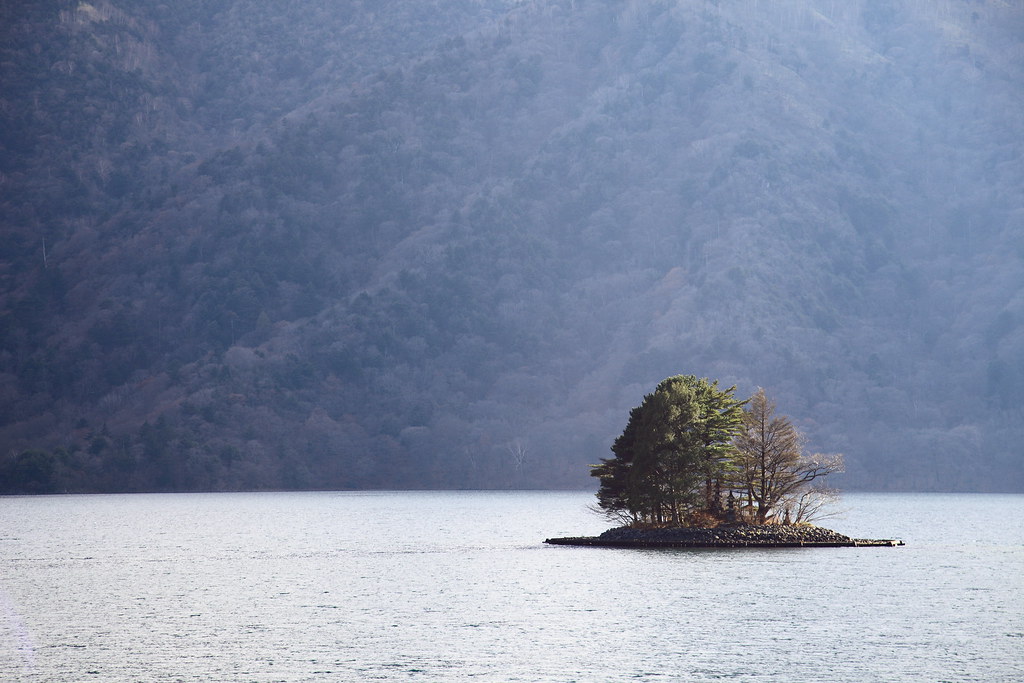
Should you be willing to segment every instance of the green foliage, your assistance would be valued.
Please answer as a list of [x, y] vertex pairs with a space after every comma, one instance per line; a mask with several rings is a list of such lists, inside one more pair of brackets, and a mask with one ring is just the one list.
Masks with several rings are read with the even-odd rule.
[[833, 497], [833, 491], [820, 486], [819, 479], [843, 470], [842, 455], [803, 454], [803, 437], [786, 417], [774, 415], [775, 408], [761, 389], [745, 402], [733, 398], [734, 387], [721, 391], [714, 382], [692, 376], [674, 376], [663, 381], [631, 413], [626, 428], [611, 447], [616, 456], [591, 467], [591, 475], [600, 479], [597, 508], [610, 518], [632, 524], [657, 525], [699, 525], [722, 520], [732, 521], [797, 523], [812, 520]]
[[715, 514], [721, 511], [723, 483], [730, 473], [734, 453], [731, 442], [741, 424], [743, 402], [734, 399], [735, 386], [721, 391], [716, 382], [693, 376], [674, 376], [662, 381], [652, 394], [647, 395], [641, 405], [632, 410], [625, 430], [615, 441], [612, 448], [615, 458], [602, 460], [590, 473], [602, 481], [598, 495], [599, 507], [611, 516], [627, 514], [633, 521], [659, 524], [670, 523], [679, 524], [699, 513]]
[[39, 449], [30, 449], [8, 458], [0, 464], [0, 493], [28, 493], [32, 494], [53, 493], [57, 491], [57, 483], [55, 478], [56, 466], [56, 459], [53, 454]]

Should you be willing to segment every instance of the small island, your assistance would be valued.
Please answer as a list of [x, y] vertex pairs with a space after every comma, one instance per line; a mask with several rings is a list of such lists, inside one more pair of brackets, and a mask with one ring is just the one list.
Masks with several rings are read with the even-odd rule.
[[746, 401], [734, 398], [735, 387], [720, 390], [716, 381], [690, 376], [674, 376], [663, 381], [631, 413], [625, 429], [612, 446], [613, 457], [593, 466], [591, 474], [600, 480], [595, 510], [620, 524], [596, 537], [546, 538], [547, 544], [637, 548], [749, 548], [902, 546], [903, 541], [891, 539], [857, 539], [812, 524], [837, 497], [837, 491], [822, 484], [824, 477], [844, 470], [841, 454], [804, 453], [805, 436], [785, 416], [775, 415], [775, 406], [761, 388]]
[[771, 548], [896, 546], [905, 545], [902, 541], [890, 539], [855, 539], [824, 528], [811, 525], [761, 525], [737, 524], [708, 528], [684, 527], [668, 527], [649, 529], [636, 529], [628, 527], [620, 527], [609, 530], [596, 537], [573, 537], [551, 538], [544, 540], [547, 544], [629, 548]]

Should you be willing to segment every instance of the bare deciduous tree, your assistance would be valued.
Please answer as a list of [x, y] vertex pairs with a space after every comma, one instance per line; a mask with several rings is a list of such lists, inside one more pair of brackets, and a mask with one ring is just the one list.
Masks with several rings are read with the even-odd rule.
[[786, 497], [782, 502], [784, 521], [796, 524], [819, 520], [837, 513], [827, 509], [838, 501], [839, 494], [837, 489], [823, 486], [812, 486], [804, 490]]
[[844, 471], [842, 454], [804, 454], [804, 437], [786, 416], [775, 416], [775, 404], [768, 399], [763, 389], [759, 389], [750, 400], [744, 412], [743, 430], [734, 441], [738, 454], [737, 484], [746, 496], [746, 509], [755, 521], [762, 524], [775, 521], [804, 522], [820, 516], [822, 508], [836, 496], [830, 489], [814, 486], [815, 480], [833, 473]]
[[506, 448], [516, 472], [518, 474], [522, 472], [524, 465], [529, 456], [529, 452], [528, 445], [518, 438], [506, 445]]

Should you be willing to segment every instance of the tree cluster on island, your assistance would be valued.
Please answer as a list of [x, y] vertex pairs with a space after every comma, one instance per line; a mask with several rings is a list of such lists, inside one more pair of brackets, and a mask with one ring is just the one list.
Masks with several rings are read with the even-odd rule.
[[786, 416], [777, 415], [775, 405], [761, 388], [746, 401], [734, 397], [736, 386], [720, 390], [717, 381], [681, 375], [667, 378], [632, 411], [624, 431], [612, 444], [613, 457], [592, 466], [591, 474], [600, 480], [597, 509], [613, 520], [632, 526], [715, 526], [722, 523], [781, 524], [805, 523], [821, 515], [824, 506], [835, 498], [837, 492], [821, 484], [822, 477], [844, 470], [842, 454], [805, 453], [803, 435]]

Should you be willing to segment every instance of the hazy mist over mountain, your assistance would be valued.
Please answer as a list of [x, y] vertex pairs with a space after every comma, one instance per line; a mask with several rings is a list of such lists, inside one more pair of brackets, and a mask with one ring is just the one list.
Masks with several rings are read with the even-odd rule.
[[1024, 491], [1024, 5], [1004, 0], [536, 0], [310, 0], [294, 4], [257, 0], [0, 3], [0, 474], [0, 489], [34, 491], [393, 487], [589, 487], [588, 464], [607, 456], [630, 411], [664, 377], [681, 373], [711, 377], [747, 396], [761, 385], [807, 434], [811, 449], [846, 454], [845, 488]]

